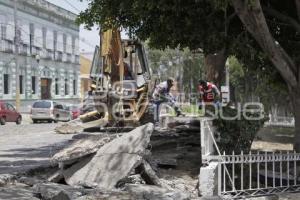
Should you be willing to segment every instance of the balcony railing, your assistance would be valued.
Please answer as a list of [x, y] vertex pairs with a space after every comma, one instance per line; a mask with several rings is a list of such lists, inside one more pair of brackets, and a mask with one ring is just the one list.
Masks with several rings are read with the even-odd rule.
[[[38, 55], [42, 58], [41, 59], [58, 61], [59, 62], [71, 63], [78, 64], [80, 60], [79, 55], [76, 55], [68, 53], [64, 53], [60, 51], [55, 51], [47, 49], [43, 49], [35, 46], [30, 47], [29, 45], [25, 44], [20, 44], [19, 49], [19, 54], [25, 56], [34, 56]], [[0, 40], [0, 52], [13, 53], [14, 53], [14, 45], [12, 41], [4, 40]]]

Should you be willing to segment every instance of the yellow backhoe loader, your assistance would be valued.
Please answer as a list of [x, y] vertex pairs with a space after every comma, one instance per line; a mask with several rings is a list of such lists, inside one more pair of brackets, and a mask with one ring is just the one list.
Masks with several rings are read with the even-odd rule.
[[131, 39], [122, 40], [119, 29], [110, 29], [100, 34], [101, 39], [100, 46], [96, 46], [90, 73], [91, 85], [91, 91], [89, 91], [89, 98], [93, 100], [85, 103], [94, 105], [84, 105], [87, 107], [93, 107], [94, 109], [80, 116], [80, 118], [64, 124], [56, 128], [57, 133], [74, 133], [83, 131], [85, 129], [93, 127], [118, 127], [135, 126], [152, 120], [152, 116], [148, 113], [149, 105], [149, 94], [153, 91], [149, 91], [155, 87], [151, 80], [151, 74], [146, 57], [144, 48], [140, 41]]

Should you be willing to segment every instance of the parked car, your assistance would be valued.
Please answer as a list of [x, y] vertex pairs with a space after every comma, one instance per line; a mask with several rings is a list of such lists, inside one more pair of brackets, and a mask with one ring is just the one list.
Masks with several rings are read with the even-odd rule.
[[22, 119], [22, 115], [18, 112], [16, 110], [13, 105], [0, 101], [0, 123], [1, 125], [5, 125], [6, 122], [16, 122], [17, 125], [21, 124]]
[[72, 119], [75, 119], [79, 117], [81, 113], [81, 111], [79, 107], [75, 105], [69, 105], [68, 108], [70, 111], [72, 115]]
[[34, 102], [31, 109], [31, 118], [34, 124], [35, 123], [39, 121], [58, 122], [56, 121], [68, 121], [72, 119], [72, 117], [71, 113], [67, 108], [66, 106], [60, 103], [54, 101], [48, 100], [41, 100]]

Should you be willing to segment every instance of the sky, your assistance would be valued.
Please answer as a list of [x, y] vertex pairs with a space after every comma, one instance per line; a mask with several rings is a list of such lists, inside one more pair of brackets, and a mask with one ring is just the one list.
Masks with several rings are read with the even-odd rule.
[[[99, 36], [96, 26], [92, 31], [86, 30], [81, 24], [80, 29], [80, 53], [90, 58], [93, 54], [95, 46], [100, 44], [99, 43]], [[84, 0], [81, 2], [78, 0], [47, 0], [47, 1], [63, 8], [72, 12], [76, 14], [79, 14], [79, 12], [85, 10], [88, 6], [88, 1]]]

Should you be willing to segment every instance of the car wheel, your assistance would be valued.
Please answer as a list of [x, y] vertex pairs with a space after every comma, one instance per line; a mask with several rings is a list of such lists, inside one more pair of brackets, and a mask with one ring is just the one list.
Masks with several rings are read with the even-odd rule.
[[1, 125], [5, 125], [6, 121], [5, 122], [5, 118], [0, 118], [0, 123]]
[[16, 124], [19, 125], [21, 124], [22, 120], [21, 116], [20, 115], [17, 119]]

